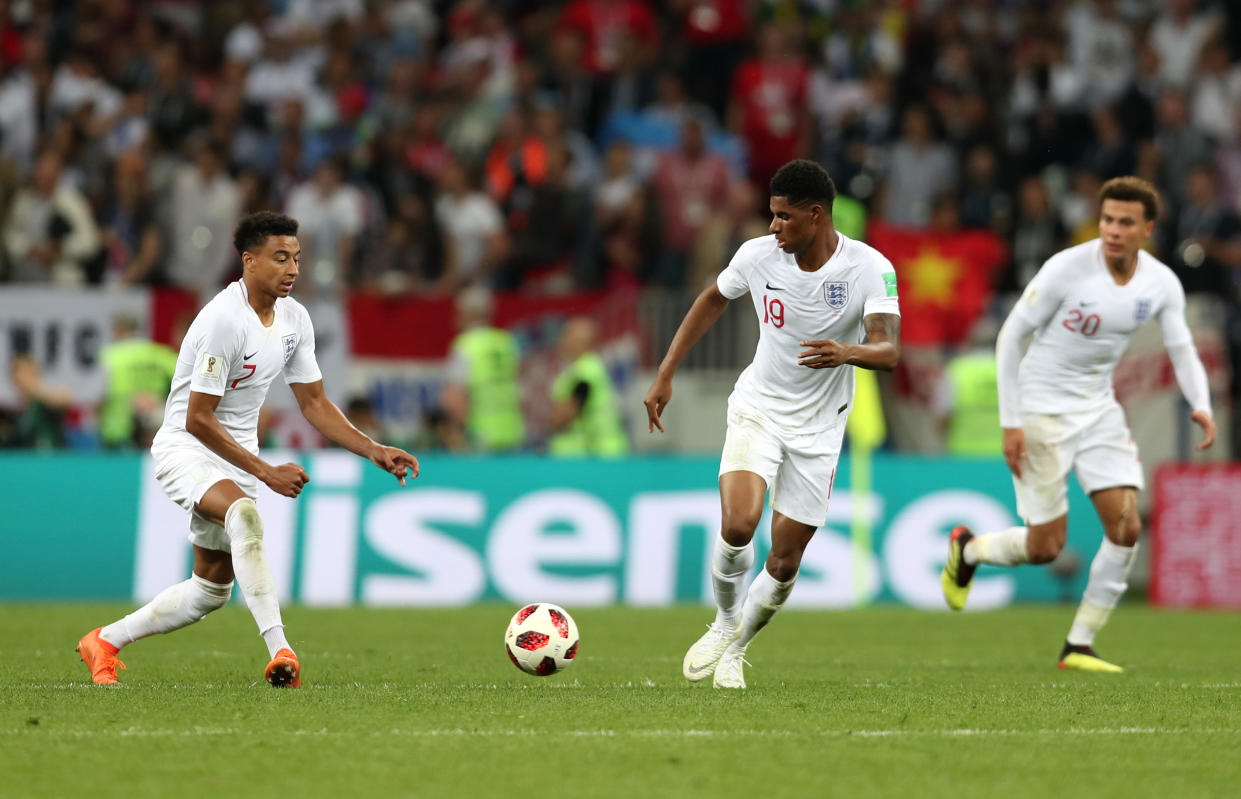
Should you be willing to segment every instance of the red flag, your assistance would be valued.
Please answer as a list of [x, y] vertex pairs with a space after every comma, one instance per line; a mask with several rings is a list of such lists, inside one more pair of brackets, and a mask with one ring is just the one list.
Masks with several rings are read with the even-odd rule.
[[902, 318], [901, 341], [907, 345], [961, 344], [967, 341], [971, 327], [985, 309], [991, 297], [993, 276], [1007, 259], [1006, 247], [996, 235], [986, 230], [972, 230], [949, 233], [942, 233], [890, 227], [876, 221], [869, 226], [868, 242], [892, 262], [896, 270]]

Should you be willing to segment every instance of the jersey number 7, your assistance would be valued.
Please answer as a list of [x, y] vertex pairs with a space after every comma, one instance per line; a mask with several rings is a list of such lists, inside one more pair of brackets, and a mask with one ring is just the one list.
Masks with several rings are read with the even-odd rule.
[[255, 364], [243, 364], [242, 368], [248, 372], [231, 383], [230, 388], [235, 389], [239, 383], [253, 376], [257, 367]]

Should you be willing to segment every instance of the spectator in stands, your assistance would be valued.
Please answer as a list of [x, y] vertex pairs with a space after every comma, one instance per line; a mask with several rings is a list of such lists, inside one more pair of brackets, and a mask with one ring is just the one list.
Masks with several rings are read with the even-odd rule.
[[728, 128], [743, 138], [748, 148], [750, 181], [764, 187], [781, 165], [808, 152], [810, 128], [808, 110], [809, 68], [801, 53], [800, 28], [780, 23], [769, 23], [757, 31], [757, 56], [741, 63], [734, 74], [729, 101]]
[[1053, 213], [1047, 189], [1041, 178], [1029, 175], [1021, 181], [1018, 187], [1015, 229], [1013, 233], [1012, 250], [1014, 285], [1006, 286], [1010, 290], [1021, 290], [1049, 257], [1059, 250], [1066, 237], [1064, 227], [1057, 215]]
[[389, 294], [421, 294], [431, 291], [445, 269], [445, 252], [441, 233], [426, 199], [419, 194], [410, 193], [401, 196], [396, 212], [386, 222], [383, 235], [367, 237], [367, 245], [358, 261], [357, 286]]
[[629, 445], [617, 404], [616, 393], [604, 361], [596, 351], [598, 331], [595, 321], [587, 317], [576, 317], [566, 322], [559, 343], [558, 354], [565, 367], [557, 376], [549, 392], [552, 406], [549, 422], [553, 433], [549, 441], [548, 454], [557, 457], [619, 457], [627, 453]]
[[303, 265], [307, 286], [315, 297], [334, 297], [351, 284], [356, 245], [364, 227], [363, 199], [357, 189], [344, 181], [344, 166], [338, 158], [327, 158], [319, 165], [312, 179], [293, 188], [289, 196], [286, 213], [302, 224]]
[[1219, 199], [1214, 167], [1210, 162], [1193, 165], [1184, 181], [1184, 201], [1169, 223], [1167, 264], [1175, 270], [1187, 293], [1207, 292], [1222, 296], [1231, 290], [1233, 275], [1241, 266], [1241, 221], [1236, 213]]
[[510, 255], [497, 271], [493, 283], [498, 290], [542, 287], [546, 291], [563, 292], [571, 290], [576, 260], [583, 256], [591, 219], [591, 205], [587, 192], [572, 185], [570, 178], [571, 157], [566, 144], [554, 141], [545, 146], [545, 175], [538, 185], [520, 187], [511, 198], [507, 223], [511, 241]]
[[1219, 21], [1212, 11], [1196, 12], [1194, 0], [1167, 0], [1162, 13], [1150, 28], [1148, 40], [1158, 55], [1160, 77], [1164, 84], [1172, 88], [1188, 89], [1202, 50], [1220, 28]]
[[934, 137], [929, 110], [920, 106], [912, 106], [905, 113], [903, 123], [903, 137], [893, 145], [889, 154], [889, 164], [881, 191], [881, 215], [888, 222], [895, 225], [919, 228], [929, 225], [932, 201], [939, 193], [955, 188], [957, 177], [957, 159], [951, 148]]
[[124, 154], [116, 161], [110, 190], [107, 195], [110, 201], [101, 216], [103, 223], [101, 239], [104, 250], [102, 281], [109, 284], [136, 285], [156, 282], [162, 278], [161, 261], [165, 251], [163, 236], [158, 223], [154, 199], [148, 182], [146, 165], [139, 151], [134, 150]]
[[442, 169], [439, 182], [439, 194], [435, 201], [435, 218], [445, 235], [445, 243], [452, 253], [445, 262], [446, 269], [438, 284], [441, 290], [452, 292], [472, 282], [489, 283], [496, 268], [507, 256], [510, 244], [499, 208], [489, 196], [476, 188], [463, 164], [458, 161], [450, 161]]
[[4, 437], [0, 442], [0, 447], [48, 450], [64, 447], [65, 443], [65, 415], [72, 403], [72, 398], [65, 390], [45, 384], [38, 363], [27, 353], [14, 353], [10, 363], [10, 378], [18, 396], [18, 405], [8, 414], [8, 418], [0, 428], [0, 432]]
[[10, 206], [4, 228], [4, 242], [10, 265], [10, 279], [16, 282], [50, 283], [65, 286], [81, 285], [86, 279], [88, 262], [99, 254], [99, 230], [86, 198], [74, 187], [61, 179], [62, 160], [55, 152], [47, 150], [36, 161], [31, 185], [19, 189]]
[[653, 182], [655, 198], [659, 205], [659, 216], [663, 224], [662, 254], [654, 282], [667, 287], [685, 288], [689, 261], [704, 226], [722, 198], [727, 198], [733, 176], [727, 162], [722, 157], [706, 151], [704, 124], [696, 119], [688, 119], [682, 124], [680, 146], [675, 150], [664, 154], [658, 163]]
[[1160, 162], [1160, 185], [1165, 188], [1175, 204], [1183, 201], [1185, 185], [1183, 178], [1194, 165], [1211, 159], [1212, 150], [1209, 142], [1203, 134], [1191, 126], [1185, 94], [1177, 90], [1167, 90], [1160, 96], [1157, 108], [1157, 125], [1156, 141]]
[[180, 167], [173, 181], [169, 212], [171, 253], [165, 266], [168, 279], [175, 285], [204, 293], [212, 293], [231, 277], [235, 255], [232, 249], [231, 236], [241, 210], [241, 195], [236, 183], [227, 173], [225, 157], [221, 144], [203, 140], [197, 144], [194, 164]]

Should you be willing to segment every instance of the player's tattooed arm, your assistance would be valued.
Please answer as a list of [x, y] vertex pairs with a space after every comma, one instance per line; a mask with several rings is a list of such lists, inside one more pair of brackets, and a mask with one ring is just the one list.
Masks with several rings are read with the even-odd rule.
[[900, 325], [900, 316], [895, 314], [878, 313], [865, 316], [863, 321], [866, 334], [866, 343], [876, 343], [889, 342], [899, 349]]
[[798, 364], [810, 368], [835, 368], [846, 364], [874, 370], [892, 371], [899, 359], [899, 338], [900, 316], [892, 314], [872, 314], [864, 317], [864, 327], [867, 335], [864, 343], [848, 344], [832, 340], [799, 341], [806, 350], [798, 354]]
[[866, 335], [865, 343], [859, 346], [860, 358], [850, 360], [854, 365], [877, 370], [890, 371], [897, 365], [900, 355], [900, 316], [896, 314], [878, 313], [865, 316], [863, 321]]

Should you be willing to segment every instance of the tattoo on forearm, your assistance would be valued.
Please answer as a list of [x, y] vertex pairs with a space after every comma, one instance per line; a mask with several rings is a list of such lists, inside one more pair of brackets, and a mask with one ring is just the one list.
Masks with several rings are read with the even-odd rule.
[[864, 317], [864, 327], [866, 334], [866, 343], [879, 343], [890, 342], [895, 346], [899, 344], [900, 328], [900, 316], [893, 314], [872, 314]]

